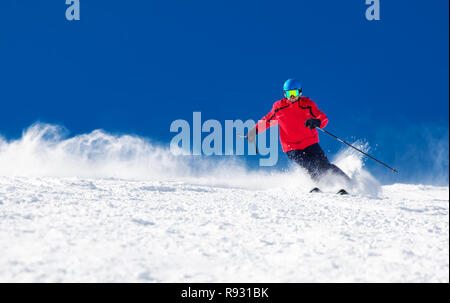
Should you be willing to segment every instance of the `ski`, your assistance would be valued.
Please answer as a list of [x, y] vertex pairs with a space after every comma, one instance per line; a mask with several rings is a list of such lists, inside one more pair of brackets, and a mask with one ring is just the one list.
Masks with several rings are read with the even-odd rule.
[[[323, 193], [323, 192], [320, 188], [316, 187], [315, 187], [308, 192], [310, 193]], [[341, 189], [335, 194], [342, 195], [350, 195], [345, 189]]]
[[321, 193], [322, 191], [317, 187], [313, 188], [310, 192], [311, 193]]
[[344, 189], [339, 190], [336, 194], [341, 195], [349, 195], [349, 193]]

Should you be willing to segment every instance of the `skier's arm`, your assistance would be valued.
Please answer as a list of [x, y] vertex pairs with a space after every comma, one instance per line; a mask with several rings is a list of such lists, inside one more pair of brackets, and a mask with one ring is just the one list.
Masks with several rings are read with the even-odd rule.
[[246, 137], [249, 142], [253, 142], [255, 139], [256, 135], [264, 131], [268, 128], [272, 126], [277, 124], [279, 122], [275, 119], [276, 113], [276, 111], [275, 104], [272, 109], [269, 113], [256, 123], [256, 125], [247, 133]]
[[321, 123], [320, 126], [320, 128], [324, 128], [328, 123], [328, 119], [326, 115], [321, 111], [320, 111], [315, 103], [311, 101], [311, 112], [313, 115], [315, 119], [319, 119]]
[[276, 118], [276, 113], [277, 111], [275, 105], [274, 105], [271, 111], [260, 120], [259, 120], [255, 126], [256, 132], [256, 134], [262, 133], [263, 132], [268, 128], [270, 127], [278, 124], [278, 120]]

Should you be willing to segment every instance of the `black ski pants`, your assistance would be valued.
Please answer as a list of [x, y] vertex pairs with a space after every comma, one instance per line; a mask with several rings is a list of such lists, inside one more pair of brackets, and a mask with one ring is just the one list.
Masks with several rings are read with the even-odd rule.
[[293, 160], [302, 167], [306, 169], [311, 176], [313, 180], [318, 181], [322, 175], [329, 172], [342, 177], [347, 181], [350, 181], [350, 178], [339, 168], [335, 165], [330, 163], [325, 154], [318, 143], [315, 143], [302, 150], [291, 150], [286, 153], [289, 159]]

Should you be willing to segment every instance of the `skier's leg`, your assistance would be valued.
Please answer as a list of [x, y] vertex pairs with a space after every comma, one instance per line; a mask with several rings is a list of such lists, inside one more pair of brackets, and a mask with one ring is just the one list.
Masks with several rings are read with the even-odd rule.
[[343, 172], [340, 168], [335, 165], [331, 163], [329, 163], [329, 171], [330, 171], [334, 174], [343, 177], [347, 182], [351, 182], [351, 180], [349, 176]]
[[305, 148], [304, 152], [308, 154], [310, 159], [312, 159], [312, 163], [316, 168], [316, 173], [315, 171], [316, 178], [320, 178], [320, 176], [326, 173], [330, 172], [338, 176], [343, 177], [345, 181], [350, 182], [351, 180], [340, 168], [335, 165], [330, 163], [328, 159], [318, 143], [317, 143]]
[[304, 163], [304, 152], [301, 150], [293, 150], [286, 152], [286, 154], [290, 160], [294, 161], [294, 162], [303, 167]]
[[312, 161], [310, 153], [308, 153], [303, 150], [291, 150], [286, 153], [289, 159], [295, 162], [300, 166], [308, 171], [308, 172], [314, 180], [316, 180], [318, 176], [316, 166], [315, 168], [314, 161]]
[[324, 153], [318, 144], [316, 143], [304, 149], [304, 151], [307, 155], [309, 168], [308, 170], [314, 181], [319, 181], [321, 176], [326, 172], [329, 164], [327, 159]]

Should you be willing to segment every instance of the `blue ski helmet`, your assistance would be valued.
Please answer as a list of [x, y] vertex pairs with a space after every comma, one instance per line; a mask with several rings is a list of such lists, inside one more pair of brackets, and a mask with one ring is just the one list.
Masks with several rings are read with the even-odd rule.
[[302, 86], [300, 82], [298, 80], [294, 79], [289, 79], [284, 83], [283, 90], [283, 91], [299, 89], [297, 90], [302, 91]]

